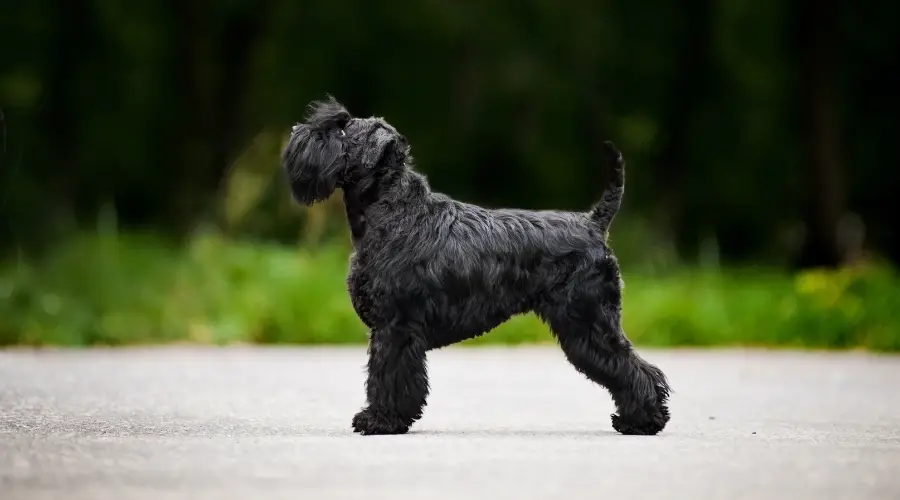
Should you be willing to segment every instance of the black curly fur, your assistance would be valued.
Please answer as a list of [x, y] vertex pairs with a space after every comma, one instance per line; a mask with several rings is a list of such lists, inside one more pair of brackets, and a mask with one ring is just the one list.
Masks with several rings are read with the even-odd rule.
[[402, 434], [422, 415], [429, 389], [426, 367], [426, 352], [486, 333], [514, 315], [533, 312], [549, 326], [570, 363], [586, 377], [609, 390], [618, 410], [612, 417], [613, 427], [622, 434], [658, 434], [670, 419], [666, 404], [670, 389], [663, 371], [639, 357], [621, 327], [622, 283], [619, 266], [605, 236], [619, 209], [624, 188], [624, 160], [613, 144], [606, 142], [607, 159], [615, 174], [599, 203], [588, 212], [536, 211], [513, 209], [492, 210], [457, 201], [431, 190], [425, 177], [415, 171], [406, 138], [381, 118], [355, 118], [332, 97], [312, 104], [307, 121], [294, 127], [281, 159], [296, 201], [308, 205], [327, 198], [341, 187], [354, 248], [347, 283], [353, 307], [370, 330], [368, 356], [367, 405], [352, 421], [353, 430], [362, 434]]

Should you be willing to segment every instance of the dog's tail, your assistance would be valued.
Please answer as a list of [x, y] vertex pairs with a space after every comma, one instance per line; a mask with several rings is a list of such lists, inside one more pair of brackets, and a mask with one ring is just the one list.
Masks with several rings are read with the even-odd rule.
[[604, 241], [606, 241], [610, 227], [621, 206], [624, 193], [625, 175], [625, 162], [622, 155], [611, 141], [604, 141], [604, 147], [605, 159], [607, 167], [611, 172], [611, 178], [604, 191], [599, 202], [593, 207], [590, 213], [590, 217], [597, 225], [602, 232]]

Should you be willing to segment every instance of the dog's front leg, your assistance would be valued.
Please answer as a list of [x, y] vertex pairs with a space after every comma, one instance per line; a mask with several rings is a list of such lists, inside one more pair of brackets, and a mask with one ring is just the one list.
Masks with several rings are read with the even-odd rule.
[[352, 422], [354, 431], [364, 435], [393, 434], [405, 434], [412, 424], [421, 417], [429, 390], [426, 367], [426, 351], [424, 337], [413, 329], [407, 328], [393, 328], [389, 329], [375, 329], [371, 332], [369, 344], [366, 389], [368, 406], [355, 415]]

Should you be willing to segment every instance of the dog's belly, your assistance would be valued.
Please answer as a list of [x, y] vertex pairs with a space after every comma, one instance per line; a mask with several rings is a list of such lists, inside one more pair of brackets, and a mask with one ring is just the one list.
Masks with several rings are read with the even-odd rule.
[[478, 295], [458, 296], [440, 298], [444, 300], [429, 300], [431, 304], [439, 303], [426, 317], [426, 327], [428, 331], [429, 348], [435, 349], [480, 336], [489, 332], [514, 316], [530, 311], [529, 304], [523, 302], [513, 303], [509, 301], [509, 296], [505, 301], [498, 297], [491, 297]]
[[455, 328], [434, 328], [430, 329], [430, 334], [427, 339], [428, 349], [437, 349], [451, 345], [465, 340], [469, 340], [484, 335], [504, 322], [510, 317], [504, 316], [491, 321], [461, 325]]

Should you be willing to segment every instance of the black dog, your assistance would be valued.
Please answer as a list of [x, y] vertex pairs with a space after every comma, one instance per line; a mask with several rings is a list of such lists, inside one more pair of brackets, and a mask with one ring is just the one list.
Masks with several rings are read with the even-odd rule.
[[431, 191], [425, 177], [414, 171], [407, 139], [381, 118], [355, 118], [332, 97], [312, 104], [306, 123], [295, 125], [281, 157], [295, 201], [309, 205], [327, 198], [341, 187], [354, 247], [347, 284], [355, 311], [370, 330], [366, 387], [367, 405], [351, 421], [355, 431], [365, 435], [405, 433], [421, 416], [429, 389], [426, 367], [426, 352], [486, 333], [514, 315], [533, 312], [550, 326], [567, 358], [578, 371], [610, 392], [618, 409], [611, 423], [620, 434], [658, 434], [667, 424], [669, 386], [662, 371], [639, 356], [621, 328], [621, 280], [618, 262], [607, 244], [607, 232], [621, 204], [624, 188], [624, 159], [610, 141], [605, 143], [613, 181], [590, 212], [491, 210], [458, 201]]

